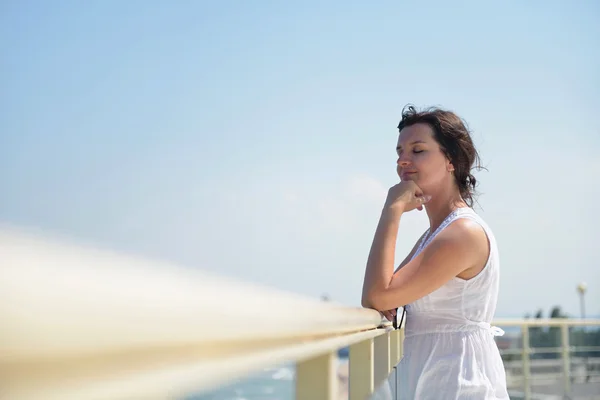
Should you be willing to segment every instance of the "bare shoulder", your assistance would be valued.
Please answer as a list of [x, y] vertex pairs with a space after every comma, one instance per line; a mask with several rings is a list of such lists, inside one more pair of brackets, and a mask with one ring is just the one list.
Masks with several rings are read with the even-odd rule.
[[473, 220], [466, 218], [460, 218], [451, 223], [437, 235], [432, 244], [437, 242], [438, 246], [443, 246], [463, 254], [467, 253], [470, 258], [474, 256], [477, 259], [488, 253], [488, 238], [482, 226]]
[[480, 224], [473, 220], [468, 218], [459, 218], [451, 223], [443, 232], [446, 231], [448, 235], [452, 235], [458, 239], [461, 239], [468, 242], [473, 241], [477, 242], [483, 239], [487, 243], [487, 236], [483, 228]]
[[452, 223], [440, 233], [440, 239], [450, 242], [456, 250], [463, 254], [465, 260], [469, 267], [458, 275], [460, 278], [469, 279], [479, 273], [485, 265], [489, 255], [490, 250], [488, 238], [486, 232], [480, 224], [468, 218], [460, 218]]

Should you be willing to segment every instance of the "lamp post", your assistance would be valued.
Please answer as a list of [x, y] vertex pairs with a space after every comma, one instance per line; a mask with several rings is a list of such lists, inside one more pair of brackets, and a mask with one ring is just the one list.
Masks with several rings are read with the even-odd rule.
[[[585, 318], [585, 295], [587, 288], [586, 282], [582, 282], [577, 286], [577, 290], [580, 296], [580, 303], [581, 319], [584, 320]], [[584, 356], [585, 376], [585, 381], [588, 382], [590, 378], [587, 372], [588, 370], [588, 355], [586, 351]], [[582, 332], [582, 344], [585, 345], [585, 335], [586, 331], [584, 326]]]
[[580, 301], [581, 319], [585, 319], [585, 299], [584, 299], [587, 288], [586, 282], [582, 282], [577, 286], [577, 290], [580, 296]]

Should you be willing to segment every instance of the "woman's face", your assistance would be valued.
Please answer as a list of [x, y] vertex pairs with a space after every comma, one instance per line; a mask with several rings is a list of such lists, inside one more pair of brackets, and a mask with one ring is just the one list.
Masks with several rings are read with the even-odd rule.
[[432, 129], [428, 124], [422, 123], [419, 123], [403, 128], [400, 133], [397, 146], [398, 159], [397, 164], [397, 171], [401, 181], [412, 180], [426, 193], [434, 191], [436, 187], [445, 183], [449, 179], [453, 179], [453, 174], [450, 172], [454, 170], [452, 165], [441, 149], [439, 144], [434, 138], [434, 133]]

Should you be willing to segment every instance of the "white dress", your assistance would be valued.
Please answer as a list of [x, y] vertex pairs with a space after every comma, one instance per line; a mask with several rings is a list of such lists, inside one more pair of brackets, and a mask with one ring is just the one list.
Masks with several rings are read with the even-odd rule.
[[413, 257], [417, 256], [444, 228], [459, 218], [468, 218], [480, 224], [486, 233], [490, 244], [490, 254], [485, 267], [476, 277], [466, 280], [455, 277], [440, 288], [428, 295], [406, 306], [404, 356], [396, 367], [396, 372], [376, 390], [371, 399], [383, 400], [393, 399], [392, 393], [397, 392], [396, 400], [456, 400], [509, 399], [506, 387], [506, 378], [503, 363], [493, 337], [503, 334], [502, 330], [490, 325], [495, 312], [499, 287], [499, 259], [497, 245], [492, 232], [485, 222], [470, 208], [464, 207], [450, 213], [437, 230], [430, 235], [428, 230]]

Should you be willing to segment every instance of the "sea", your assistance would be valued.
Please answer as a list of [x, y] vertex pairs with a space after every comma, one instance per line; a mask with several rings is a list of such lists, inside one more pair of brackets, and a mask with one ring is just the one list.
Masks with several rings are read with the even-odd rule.
[[[295, 363], [292, 364], [264, 369], [238, 381], [209, 392], [205, 392], [201, 394], [193, 394], [184, 398], [183, 400], [295, 400]], [[348, 363], [349, 359], [349, 347], [345, 347], [337, 350], [338, 367]]]
[[294, 365], [271, 368], [264, 369], [258, 373], [239, 381], [209, 392], [188, 396], [183, 400], [293, 400], [295, 396], [295, 369]]

